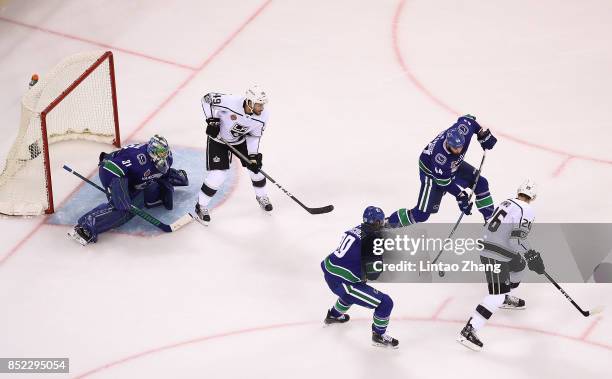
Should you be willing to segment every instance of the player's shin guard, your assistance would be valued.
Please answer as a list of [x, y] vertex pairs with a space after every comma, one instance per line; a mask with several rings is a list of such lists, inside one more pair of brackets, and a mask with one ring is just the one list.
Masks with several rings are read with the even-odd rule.
[[393, 307], [393, 300], [387, 295], [385, 293], [381, 299], [380, 303], [375, 309], [373, 317], [372, 330], [373, 332], [381, 335], [385, 333], [389, 322], [389, 318]]
[[495, 295], [487, 295], [479, 305], [477, 306], [475, 311], [472, 316], [470, 323], [474, 329], [477, 331], [482, 328], [485, 324], [503, 303], [505, 299], [505, 294], [499, 294]]
[[206, 177], [203, 183], [200, 191], [198, 197], [198, 202], [202, 207], [207, 208], [210, 201], [224, 182], [226, 176], [227, 170], [211, 170]]
[[335, 317], [339, 317], [345, 313], [350, 309], [351, 304], [345, 304], [339, 297], [333, 307], [329, 310], [332, 316]]
[[494, 209], [494, 204], [489, 189], [489, 185], [488, 181], [484, 176], [480, 176], [477, 183], [475, 187], [475, 203], [477, 208], [484, 218], [485, 222], [493, 215]]
[[260, 173], [255, 174], [249, 171], [252, 183], [255, 193], [257, 197], [267, 197], [267, 193], [265, 188], [266, 186], [266, 179], [264, 175]]
[[408, 211], [406, 208], [402, 208], [392, 214], [387, 220], [388, 226], [393, 227], [399, 227], [408, 226], [417, 223], [426, 221], [429, 217], [428, 213], [421, 211], [416, 207]]

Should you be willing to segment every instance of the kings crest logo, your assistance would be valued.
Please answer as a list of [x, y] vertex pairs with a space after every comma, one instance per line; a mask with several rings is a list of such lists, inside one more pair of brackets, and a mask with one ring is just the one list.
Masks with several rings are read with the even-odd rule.
[[459, 133], [463, 135], [467, 135], [469, 132], [469, 131], [468, 127], [464, 124], [460, 124], [458, 127]]
[[232, 127], [230, 131], [233, 137], [239, 137], [247, 133], [248, 129], [248, 128], [237, 123], [235, 123]]
[[437, 155], [436, 153], [435, 159], [436, 163], [438, 163], [440, 165], [444, 165], [447, 161], [447, 159], [443, 154], [439, 153]]

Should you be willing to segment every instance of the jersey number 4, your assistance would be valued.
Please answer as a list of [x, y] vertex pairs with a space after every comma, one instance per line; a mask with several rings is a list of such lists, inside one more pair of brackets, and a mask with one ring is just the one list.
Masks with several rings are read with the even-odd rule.
[[345, 234], [337, 249], [333, 252], [338, 258], [342, 258], [350, 248], [356, 239], [353, 235]]

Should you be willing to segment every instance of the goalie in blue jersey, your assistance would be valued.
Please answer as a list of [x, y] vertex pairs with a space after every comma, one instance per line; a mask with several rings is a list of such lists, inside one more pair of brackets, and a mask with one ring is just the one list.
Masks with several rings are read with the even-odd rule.
[[372, 343], [376, 346], [397, 348], [399, 344], [398, 340], [386, 334], [389, 319], [393, 306], [393, 300], [387, 295], [366, 284], [367, 280], [375, 279], [381, 274], [374, 263], [382, 261], [382, 256], [373, 253], [373, 243], [376, 238], [382, 238], [382, 233], [385, 217], [384, 212], [379, 208], [370, 205], [364, 211], [362, 224], [345, 232], [338, 248], [323, 261], [321, 265], [326, 283], [332, 292], [338, 296], [334, 306], [328, 310], [324, 323], [327, 325], [347, 322], [351, 317], [346, 313], [353, 304], [374, 309], [372, 328]]
[[484, 128], [477, 123], [475, 117], [471, 115], [466, 115], [458, 118], [457, 122], [447, 129], [441, 132], [422, 152], [419, 159], [419, 172], [421, 185], [417, 205], [411, 209], [402, 208], [393, 213], [387, 220], [388, 227], [401, 227], [426, 221], [430, 215], [438, 212], [441, 201], [445, 193], [449, 193], [455, 197], [460, 210], [467, 215], [471, 215], [472, 205], [470, 198], [471, 187], [475, 184], [475, 203], [485, 222], [492, 216], [494, 209], [494, 204], [490, 193], [487, 179], [481, 175], [476, 183], [477, 170], [464, 160], [472, 138], [475, 134], [483, 150], [488, 150], [493, 148], [497, 141], [488, 129]]
[[99, 205], [79, 218], [76, 226], [67, 234], [74, 240], [83, 245], [97, 242], [99, 235], [111, 229], [119, 227], [129, 221], [134, 215], [129, 208], [133, 205], [139, 208], [145, 207], [150, 208], [162, 205], [170, 211], [173, 207], [173, 195], [175, 186], [188, 186], [188, 180], [187, 173], [183, 170], [178, 170], [171, 167], [173, 162], [172, 153], [165, 138], [155, 134], [147, 143], [130, 145], [109, 154], [101, 152], [99, 160], [99, 175], [102, 185], [107, 191], [108, 202]]

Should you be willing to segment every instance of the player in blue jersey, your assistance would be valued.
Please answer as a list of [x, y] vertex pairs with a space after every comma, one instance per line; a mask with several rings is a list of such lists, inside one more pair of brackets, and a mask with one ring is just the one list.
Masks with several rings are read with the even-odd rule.
[[367, 308], [374, 309], [372, 328], [372, 343], [377, 346], [397, 348], [399, 341], [385, 333], [394, 303], [389, 296], [366, 284], [367, 279], [374, 279], [381, 273], [374, 270], [374, 262], [380, 261], [382, 256], [373, 254], [372, 248], [373, 240], [382, 237], [381, 233], [385, 218], [384, 212], [380, 208], [369, 206], [364, 211], [362, 224], [344, 233], [343, 237], [337, 249], [324, 260], [321, 264], [325, 280], [331, 291], [339, 297], [334, 306], [330, 308], [324, 321], [325, 324], [342, 323], [349, 321], [350, 317], [346, 313], [353, 303]]
[[99, 175], [102, 186], [106, 189], [109, 201], [98, 206], [80, 217], [75, 228], [68, 233], [71, 238], [83, 245], [97, 242], [99, 234], [120, 226], [129, 221], [134, 215], [130, 210], [131, 205], [150, 208], [162, 205], [170, 211], [173, 207], [173, 198], [174, 186], [188, 186], [188, 180], [187, 173], [183, 170], [178, 170], [171, 168], [173, 161], [171, 151], [165, 138], [156, 135], [144, 144], [133, 144], [111, 153], [101, 153], [99, 163]]
[[[471, 215], [472, 202], [468, 200], [470, 196], [470, 191], [476, 179], [476, 169], [464, 160], [472, 138], [475, 134], [483, 150], [492, 149], [497, 141], [490, 131], [480, 126], [473, 115], [466, 115], [458, 118], [457, 122], [437, 136], [422, 152], [419, 159], [419, 171], [421, 185], [417, 205], [409, 210], [402, 208], [393, 213], [387, 220], [387, 225], [391, 227], [400, 227], [426, 221], [432, 213], [437, 213], [443, 196], [447, 192], [455, 196], [461, 211], [467, 215]], [[490, 193], [487, 179], [481, 175], [475, 187], [475, 202], [479, 212], [483, 215], [485, 222], [492, 216], [494, 209], [493, 200]]]

